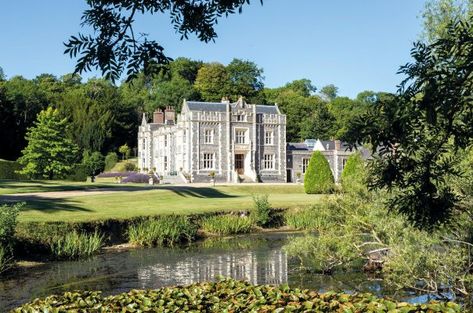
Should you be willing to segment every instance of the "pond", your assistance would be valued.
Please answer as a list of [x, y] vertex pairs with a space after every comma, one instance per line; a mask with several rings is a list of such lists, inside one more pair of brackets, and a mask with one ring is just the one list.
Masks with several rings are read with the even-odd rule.
[[425, 297], [416, 297], [403, 294], [395, 294], [385, 289], [379, 281], [369, 279], [362, 273], [355, 273], [331, 276], [301, 273], [295, 260], [288, 259], [282, 248], [291, 237], [301, 235], [293, 233], [266, 233], [219, 239], [210, 239], [192, 244], [186, 247], [172, 248], [156, 248], [136, 249], [120, 252], [107, 252], [85, 260], [49, 263], [36, 267], [22, 270], [0, 279], [0, 312], [6, 311], [32, 299], [70, 290], [101, 290], [106, 294], [114, 294], [135, 289], [157, 288], [165, 286], [184, 285], [202, 281], [215, 280], [220, 276], [231, 277], [248, 281], [254, 284], [288, 284], [292, 287], [308, 288], [322, 291], [329, 290], [340, 290], [348, 292], [360, 291], [392, 296], [398, 299], [419, 302], [427, 301]]

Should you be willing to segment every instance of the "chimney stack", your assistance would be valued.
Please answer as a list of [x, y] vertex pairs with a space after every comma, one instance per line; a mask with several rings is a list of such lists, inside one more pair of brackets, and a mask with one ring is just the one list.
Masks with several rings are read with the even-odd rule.
[[341, 150], [341, 141], [339, 140], [335, 140], [334, 143], [335, 146], [335, 150]]
[[153, 123], [162, 124], [164, 124], [164, 114], [162, 110], [158, 108], [158, 109], [155, 110], [153, 114]]
[[175, 111], [173, 107], [169, 106], [167, 106], [165, 110], [164, 116], [165, 114], [164, 120], [165, 118], [165, 124], [172, 125], [175, 123]]
[[221, 102], [222, 103], [229, 104], [230, 102], [228, 98], [229, 97], [224, 97], [226, 96], [222, 97]]

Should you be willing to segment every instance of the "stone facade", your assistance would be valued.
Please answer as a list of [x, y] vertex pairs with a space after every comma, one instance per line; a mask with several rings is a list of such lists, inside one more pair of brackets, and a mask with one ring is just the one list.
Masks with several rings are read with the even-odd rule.
[[183, 181], [196, 182], [208, 182], [213, 174], [217, 182], [286, 182], [286, 116], [281, 113], [277, 106], [247, 104], [241, 97], [235, 104], [225, 100], [219, 103], [184, 101], [181, 113], [176, 116], [172, 108], [166, 108], [165, 112], [157, 111], [153, 114], [153, 122], [149, 124], [145, 116], [139, 129], [138, 138], [138, 165], [141, 171], [146, 172], [151, 171], [165, 178], [174, 177]]

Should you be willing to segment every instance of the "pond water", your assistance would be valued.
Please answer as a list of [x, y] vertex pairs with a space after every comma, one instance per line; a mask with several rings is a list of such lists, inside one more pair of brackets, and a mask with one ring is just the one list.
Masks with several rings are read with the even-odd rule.
[[392, 296], [399, 299], [418, 302], [425, 301], [423, 297], [416, 298], [408, 295], [396, 295], [386, 290], [379, 281], [369, 280], [363, 273], [356, 273], [330, 276], [302, 273], [297, 270], [298, 266], [297, 262], [288, 258], [281, 247], [292, 237], [299, 235], [292, 233], [265, 233], [222, 239], [211, 239], [178, 248], [157, 248], [137, 249], [120, 252], [108, 252], [85, 260], [49, 263], [33, 268], [25, 269], [0, 279], [0, 312], [4, 312], [32, 299], [69, 290], [101, 290], [106, 294], [114, 294], [135, 289], [157, 288], [165, 286], [182, 285], [217, 279], [220, 275], [249, 281], [255, 284], [288, 284], [292, 287], [309, 288], [322, 291], [327, 290], [340, 290], [348, 292], [360, 291]]

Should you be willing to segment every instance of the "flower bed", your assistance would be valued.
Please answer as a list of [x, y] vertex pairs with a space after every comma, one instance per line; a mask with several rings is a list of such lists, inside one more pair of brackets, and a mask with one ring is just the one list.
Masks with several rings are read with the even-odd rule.
[[[122, 183], [149, 183], [149, 181], [150, 175], [141, 173], [136, 173], [136, 172], [131, 174], [122, 180]], [[158, 183], [158, 179], [153, 174], [153, 181], [154, 183]]]
[[314, 291], [294, 289], [284, 286], [257, 286], [231, 279], [227, 279], [212, 283], [199, 283], [184, 287], [167, 287], [154, 290], [133, 290], [127, 293], [102, 298], [101, 292], [67, 292], [62, 295], [56, 295], [41, 299], [37, 299], [14, 310], [11, 312], [217, 312], [342, 312], [346, 313], [365, 312], [428, 312], [432, 313], [439, 312], [452, 313], [461, 312], [461, 306], [451, 302], [437, 302], [433, 301], [426, 304], [415, 305], [403, 302], [396, 302], [388, 299], [378, 298], [370, 294], [355, 294], [351, 295], [332, 292], [322, 294]]
[[118, 177], [127, 177], [131, 175], [137, 173], [133, 171], [128, 171], [126, 172], [108, 172], [100, 173], [97, 177], [103, 178]]

